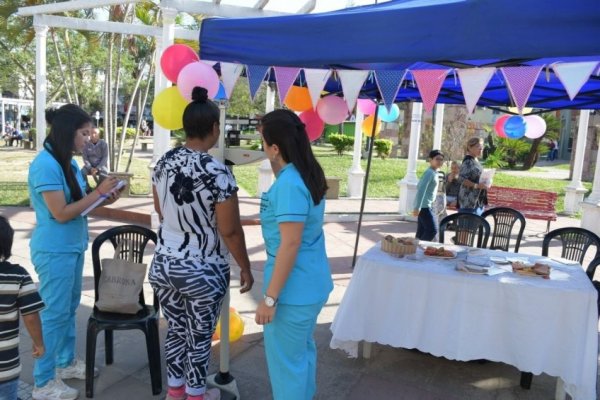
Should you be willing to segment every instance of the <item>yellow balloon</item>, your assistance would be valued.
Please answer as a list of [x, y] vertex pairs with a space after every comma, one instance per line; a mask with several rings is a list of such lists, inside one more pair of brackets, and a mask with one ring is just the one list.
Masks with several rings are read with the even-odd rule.
[[[244, 324], [243, 320], [239, 314], [235, 309], [231, 307], [230, 310], [229, 319], [230, 323], [229, 328], [229, 341], [234, 342], [238, 340], [242, 337], [244, 329]], [[219, 318], [213, 338], [215, 340], [220, 338], [221, 321]]]
[[185, 108], [189, 103], [186, 99], [182, 97], [177, 87], [173, 86], [162, 91], [156, 96], [152, 105], [152, 114], [155, 122], [165, 129], [172, 130], [182, 129], [183, 125], [182, 118]]
[[[519, 114], [519, 112], [518, 107], [508, 107], [508, 110], [513, 113], [515, 114]], [[523, 115], [529, 114], [532, 110], [532, 108], [526, 107], [524, 107], [522, 111]]]
[[[362, 128], [362, 132], [365, 136], [370, 137], [372, 134], [373, 129], [373, 125], [375, 121], [374, 115], [370, 115], [363, 121]], [[375, 129], [375, 133], [377, 136], [380, 132], [381, 128], [381, 120], [377, 118], [377, 121]]]

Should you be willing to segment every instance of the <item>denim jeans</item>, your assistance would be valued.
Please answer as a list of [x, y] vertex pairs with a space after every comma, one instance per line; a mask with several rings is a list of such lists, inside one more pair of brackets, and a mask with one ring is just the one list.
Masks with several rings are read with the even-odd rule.
[[421, 240], [428, 241], [432, 241], [435, 237], [438, 231], [438, 227], [432, 211], [430, 208], [422, 208], [419, 213], [417, 223], [417, 227], [416, 238]]
[[18, 390], [18, 385], [19, 379], [13, 379], [13, 380], [1, 383], [0, 384], [0, 400], [17, 400]]
[[35, 386], [41, 387], [51, 380], [55, 378], [55, 368], [59, 367], [63, 368], [69, 365], [75, 357], [76, 321], [76, 311], [80, 302], [82, 283], [82, 274], [84, 259], [84, 253], [51, 253], [31, 250], [32, 262], [38, 275], [40, 283], [39, 292], [46, 307], [41, 313], [41, 319], [43, 331], [43, 338], [46, 351], [43, 357], [35, 360], [34, 371]]

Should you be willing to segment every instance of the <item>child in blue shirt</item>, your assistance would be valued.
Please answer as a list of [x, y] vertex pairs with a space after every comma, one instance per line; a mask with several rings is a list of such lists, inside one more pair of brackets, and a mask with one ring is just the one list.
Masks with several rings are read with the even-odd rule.
[[413, 209], [413, 216], [418, 216], [416, 238], [427, 241], [433, 240], [437, 234], [438, 230], [437, 224], [431, 208], [436, 194], [439, 181], [437, 171], [442, 165], [444, 160], [444, 155], [438, 150], [432, 150], [429, 155], [430, 168], [427, 169], [419, 181]]

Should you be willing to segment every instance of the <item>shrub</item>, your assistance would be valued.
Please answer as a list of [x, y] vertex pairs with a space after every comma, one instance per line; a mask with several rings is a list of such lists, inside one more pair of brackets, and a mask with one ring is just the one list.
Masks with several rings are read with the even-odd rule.
[[[134, 128], [128, 128], [130, 127], [126, 128], [126, 139], [132, 139], [135, 137], [136, 129]], [[122, 133], [122, 126], [118, 126], [120, 127], [117, 127], [117, 137], [121, 138], [120, 137]], [[105, 136], [104, 135], [104, 130], [102, 127], [101, 132], [101, 137]]]
[[489, 154], [485, 160], [484, 166], [488, 168], [494, 168], [498, 169], [506, 167], [508, 163], [504, 160], [505, 154], [502, 149], [496, 149], [493, 153]]
[[522, 162], [530, 150], [531, 144], [521, 139], [497, 138], [497, 149], [501, 150], [503, 154], [503, 160], [507, 162], [510, 168], [515, 168], [518, 162]]
[[373, 144], [378, 156], [382, 159], [386, 159], [390, 154], [392, 149], [392, 145], [393, 145], [392, 141], [387, 139], [376, 139]]
[[329, 134], [328, 139], [329, 143], [333, 145], [338, 155], [342, 155], [346, 151], [348, 151], [352, 149], [354, 142], [354, 137], [348, 136], [341, 134]]
[[253, 150], [260, 150], [261, 146], [260, 142], [258, 141], [252, 141], [250, 145], [250, 149]]

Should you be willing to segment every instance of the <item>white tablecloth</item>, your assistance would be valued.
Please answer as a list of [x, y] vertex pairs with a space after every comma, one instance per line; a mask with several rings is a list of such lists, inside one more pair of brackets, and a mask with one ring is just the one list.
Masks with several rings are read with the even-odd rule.
[[[381, 251], [378, 243], [360, 258], [331, 327], [333, 335], [330, 347], [344, 349], [350, 356], [357, 357], [359, 341], [373, 342], [404, 348], [414, 348], [450, 359], [465, 361], [482, 358], [506, 363], [533, 374], [545, 373], [562, 378], [567, 392], [575, 399], [596, 399], [596, 378], [598, 346], [597, 293], [581, 267], [549, 262], [552, 267], [551, 279], [519, 276], [510, 272], [492, 276], [467, 274], [455, 270], [456, 260], [438, 260], [419, 256], [417, 260], [393, 257]], [[514, 256], [521, 257], [525, 255], [479, 250], [479, 255]], [[543, 257], [529, 256], [530, 262]]]

